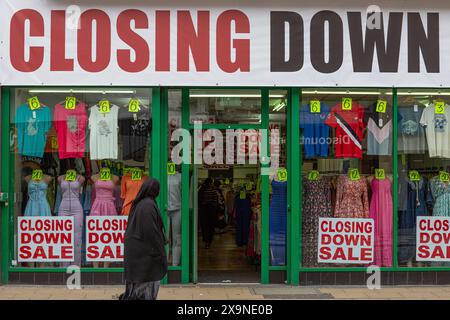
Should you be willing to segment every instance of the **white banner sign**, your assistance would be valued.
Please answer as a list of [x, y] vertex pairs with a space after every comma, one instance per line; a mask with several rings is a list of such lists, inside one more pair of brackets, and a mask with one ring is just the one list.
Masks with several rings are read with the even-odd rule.
[[347, 219], [341, 218], [319, 218], [318, 263], [325, 263], [352, 264], [365, 264], [373, 262], [374, 256], [374, 223], [373, 219], [361, 219], [351, 218]]
[[416, 230], [417, 234], [416, 244], [417, 248], [416, 253], [416, 261], [435, 261], [439, 262], [446, 261], [450, 261], [450, 217], [426, 217], [422, 216], [417, 218], [417, 226]]
[[118, 262], [123, 261], [124, 255], [124, 236], [126, 229], [128, 217], [126, 216], [100, 216], [96, 217], [86, 217], [86, 260], [89, 262]]
[[74, 217], [18, 217], [18, 262], [70, 262], [74, 261]]
[[317, 1], [298, 0], [260, 1], [247, 0], [231, 3], [227, 1], [206, 1], [190, 3], [183, 1], [162, 1], [112, 0], [104, 1], [42, 0], [1, 0], [0, 5], [0, 85], [129, 85], [232, 86], [287, 86], [428, 87], [450, 87], [450, 4], [445, 1], [390, 1], [382, 0], [375, 2], [369, 0]]

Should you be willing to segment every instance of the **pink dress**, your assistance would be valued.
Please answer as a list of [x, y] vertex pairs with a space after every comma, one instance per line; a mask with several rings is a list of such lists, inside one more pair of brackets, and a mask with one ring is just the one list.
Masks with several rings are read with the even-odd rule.
[[374, 219], [375, 250], [374, 265], [381, 267], [392, 267], [393, 233], [393, 220], [392, 215], [393, 211], [393, 207], [391, 191], [391, 182], [388, 178], [380, 180], [374, 178], [371, 183], [372, 195], [370, 205], [370, 218]]
[[114, 195], [115, 185], [113, 181], [106, 181], [98, 180], [94, 183], [95, 193], [95, 199], [92, 206], [90, 216], [110, 216], [117, 215], [115, 204], [115, 199]]

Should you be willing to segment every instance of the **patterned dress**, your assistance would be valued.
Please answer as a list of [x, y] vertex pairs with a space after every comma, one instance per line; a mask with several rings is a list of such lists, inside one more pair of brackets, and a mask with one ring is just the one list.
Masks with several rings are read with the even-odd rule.
[[302, 224], [303, 258], [303, 266], [310, 267], [318, 266], [317, 258], [318, 254], [318, 225], [319, 217], [332, 217], [331, 190], [331, 182], [327, 177], [319, 176], [318, 180], [310, 180], [305, 177], [303, 178], [302, 199], [302, 212], [303, 220]]
[[433, 177], [430, 181], [430, 187], [432, 195], [435, 201], [432, 214], [434, 216], [450, 216], [450, 184], [443, 182], [437, 177]]
[[358, 180], [353, 181], [346, 175], [338, 176], [337, 183], [337, 191], [334, 217], [339, 218], [369, 218], [369, 209], [368, 190], [367, 181], [363, 176]]

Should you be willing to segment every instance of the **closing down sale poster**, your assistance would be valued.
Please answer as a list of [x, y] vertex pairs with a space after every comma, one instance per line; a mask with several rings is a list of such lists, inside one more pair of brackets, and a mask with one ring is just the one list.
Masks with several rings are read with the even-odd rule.
[[0, 6], [0, 85], [138, 85], [273, 86], [450, 87], [450, 3], [446, 1], [377, 1], [375, 8], [372, 1], [343, 0], [335, 2], [319, 0], [313, 2], [305, 0], [253, 1], [189, 1], [189, 6], [183, 1], [139, 1], [135, 0], [79, 1], [63, 0], [2, 0]]

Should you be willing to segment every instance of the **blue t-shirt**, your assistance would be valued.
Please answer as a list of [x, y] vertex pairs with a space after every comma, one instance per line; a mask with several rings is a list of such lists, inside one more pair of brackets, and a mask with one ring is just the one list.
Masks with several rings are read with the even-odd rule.
[[51, 126], [52, 119], [51, 118], [51, 112], [48, 107], [41, 105], [41, 107], [33, 111], [29, 108], [28, 104], [24, 104], [18, 107], [15, 118], [15, 124], [17, 129], [18, 139], [18, 153], [21, 155], [42, 158], [44, 153], [46, 143], [47, 133]]
[[330, 132], [330, 127], [324, 123], [329, 113], [331, 108], [327, 105], [321, 102], [320, 113], [311, 113], [310, 108], [310, 104], [307, 104], [301, 107], [300, 116], [300, 126], [303, 130], [303, 143], [305, 151], [305, 158], [322, 157], [328, 157], [328, 151]]

